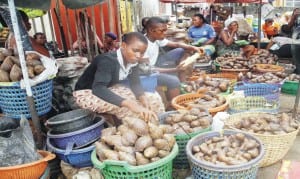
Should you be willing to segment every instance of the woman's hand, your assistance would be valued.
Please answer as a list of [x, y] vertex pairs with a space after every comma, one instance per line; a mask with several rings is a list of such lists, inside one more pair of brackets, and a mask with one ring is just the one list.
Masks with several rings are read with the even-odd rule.
[[122, 102], [122, 106], [125, 107], [129, 108], [131, 111], [139, 114], [141, 118], [142, 119], [146, 121], [151, 121], [153, 119], [158, 121], [158, 118], [156, 114], [152, 111], [144, 107], [139, 104], [134, 100], [131, 100], [127, 99]]
[[150, 110], [151, 110], [151, 106], [145, 95], [143, 95], [139, 97], [139, 101], [141, 102], [144, 107]]

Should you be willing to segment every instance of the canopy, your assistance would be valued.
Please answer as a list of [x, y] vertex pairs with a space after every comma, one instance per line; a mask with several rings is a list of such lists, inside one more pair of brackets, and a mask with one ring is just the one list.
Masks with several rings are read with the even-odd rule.
[[[18, 7], [31, 8], [35, 9], [48, 10], [50, 9], [51, 2], [52, 0], [18, 0], [14, 0], [15, 6]], [[106, 0], [61, 0], [66, 7], [72, 9], [76, 9], [83, 8], [97, 4], [102, 2]], [[7, 5], [7, 0], [0, 0], [0, 4], [3, 5]], [[54, 1], [56, 1], [57, 0], [53, 0]]]

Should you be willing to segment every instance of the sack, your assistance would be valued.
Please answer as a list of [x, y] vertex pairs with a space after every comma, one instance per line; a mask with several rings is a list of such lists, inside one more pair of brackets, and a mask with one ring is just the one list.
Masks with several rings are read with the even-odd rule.
[[5, 117], [1, 117], [0, 120], [0, 167], [5, 167], [23, 164], [28, 163], [39, 160], [41, 157], [35, 150], [33, 137], [29, 123], [27, 119], [23, 116], [21, 116], [21, 120], [18, 120]]

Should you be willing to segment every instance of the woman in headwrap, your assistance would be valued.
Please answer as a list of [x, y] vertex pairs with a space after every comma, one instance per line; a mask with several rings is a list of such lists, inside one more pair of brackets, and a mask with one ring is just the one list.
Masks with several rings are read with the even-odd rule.
[[238, 23], [237, 19], [233, 18], [229, 18], [224, 22], [225, 27], [220, 33], [219, 38], [217, 42], [217, 55], [220, 56], [228, 52], [234, 52], [238, 53], [240, 52], [240, 48], [242, 48], [243, 52], [243, 54], [247, 57], [248, 57], [254, 53], [255, 49], [255, 47], [251, 45], [247, 45], [241, 46], [235, 43], [238, 39], [239, 41], [238, 28]]

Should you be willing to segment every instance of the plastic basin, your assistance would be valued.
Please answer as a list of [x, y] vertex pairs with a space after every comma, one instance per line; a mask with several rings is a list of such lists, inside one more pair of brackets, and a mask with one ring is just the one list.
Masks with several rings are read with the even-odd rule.
[[47, 134], [47, 136], [52, 144], [56, 147], [60, 148], [61, 149], [66, 149], [68, 145], [72, 145], [74, 150], [75, 149], [80, 148], [92, 143], [99, 139], [101, 135], [101, 132], [104, 127], [103, 125], [105, 120], [102, 116], [99, 116], [94, 119], [94, 124], [87, 127], [73, 132], [61, 134], [53, 134], [50, 130]]
[[74, 110], [57, 115], [53, 117], [52, 117], [46, 121], [46, 125], [50, 128], [51, 128], [52, 134], [60, 134], [67, 133], [79, 130], [89, 126], [93, 124], [94, 115], [95, 114], [85, 109], [76, 109], [78, 110]]

